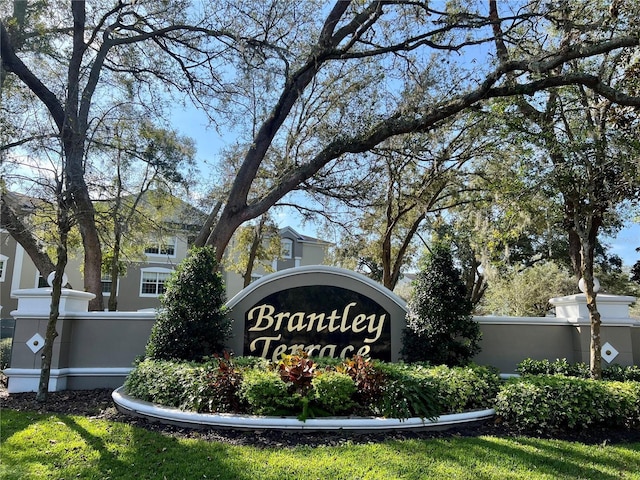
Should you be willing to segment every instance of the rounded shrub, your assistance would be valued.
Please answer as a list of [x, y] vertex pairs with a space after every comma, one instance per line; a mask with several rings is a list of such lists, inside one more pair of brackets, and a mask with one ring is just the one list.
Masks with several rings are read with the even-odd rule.
[[313, 400], [318, 404], [321, 409], [325, 410], [329, 413], [335, 415], [349, 411], [354, 405], [352, 398], [356, 391], [356, 387], [351, 377], [346, 374], [334, 371], [325, 371], [317, 375], [312, 381]]
[[200, 361], [222, 351], [231, 332], [231, 325], [224, 305], [226, 298], [225, 290], [214, 251], [211, 247], [192, 248], [188, 257], [178, 265], [177, 269], [167, 281], [165, 293], [160, 298], [161, 306], [157, 320], [153, 327], [146, 349], [146, 356], [155, 359], [171, 360]]
[[385, 382], [383, 386], [383, 393], [377, 407], [377, 414], [387, 417], [403, 419], [413, 417], [419, 417], [427, 419], [434, 419], [443, 412], [443, 407], [439, 401], [437, 389], [433, 378], [429, 376], [425, 369], [410, 365], [389, 363], [380, 365], [385, 375]]
[[244, 379], [239, 393], [241, 398], [247, 403], [249, 412], [253, 414], [262, 415], [288, 415], [296, 413], [302, 410], [300, 394], [291, 394], [288, 386], [275, 371], [267, 370], [251, 369], [244, 372]]

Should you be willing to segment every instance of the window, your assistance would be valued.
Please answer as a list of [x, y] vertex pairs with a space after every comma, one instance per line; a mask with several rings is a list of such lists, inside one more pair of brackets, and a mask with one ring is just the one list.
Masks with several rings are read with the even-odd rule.
[[293, 242], [292, 240], [287, 238], [283, 238], [282, 240], [281, 238], [281, 257], [284, 259], [290, 259], [292, 258]]
[[50, 287], [48, 283], [47, 278], [43, 276], [38, 272], [37, 275], [36, 284], [36, 288], [48, 288]]
[[4, 255], [0, 255], [0, 282], [4, 282], [6, 274], [7, 263], [8, 257]]
[[103, 274], [101, 279], [102, 287], [102, 291], [103, 295], [110, 295], [112, 288], [112, 278], [110, 274]]
[[145, 249], [145, 254], [153, 256], [164, 256], [175, 257], [176, 247], [176, 237], [171, 237], [173, 238], [164, 239], [160, 241], [155, 241], [149, 244]]
[[260, 275], [252, 273], [250, 282], [252, 283], [262, 278], [262, 275]]
[[167, 279], [172, 272], [172, 270], [163, 268], [146, 268], [141, 270], [141, 278], [140, 297], [156, 297], [165, 292], [165, 283]]

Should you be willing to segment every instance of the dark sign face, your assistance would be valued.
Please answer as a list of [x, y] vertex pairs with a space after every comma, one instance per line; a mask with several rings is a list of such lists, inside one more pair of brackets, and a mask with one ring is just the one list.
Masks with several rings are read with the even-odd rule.
[[321, 357], [346, 358], [355, 355], [362, 355], [386, 361], [391, 361], [391, 333], [389, 313], [377, 303], [366, 296], [354, 291], [334, 286], [314, 285], [293, 288], [276, 292], [264, 298], [247, 311], [245, 318], [244, 347], [244, 356], [259, 356], [276, 361], [284, 354], [296, 353], [299, 349], [305, 350], [311, 356]]

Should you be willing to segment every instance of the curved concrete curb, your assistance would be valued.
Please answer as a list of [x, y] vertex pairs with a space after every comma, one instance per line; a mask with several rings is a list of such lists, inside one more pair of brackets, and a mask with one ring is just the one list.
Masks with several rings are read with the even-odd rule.
[[266, 429], [283, 430], [300, 430], [313, 431], [326, 430], [361, 431], [373, 431], [419, 429], [442, 429], [459, 424], [477, 422], [487, 420], [493, 417], [496, 412], [492, 409], [488, 409], [457, 414], [443, 415], [432, 421], [419, 418], [411, 418], [403, 420], [386, 418], [368, 417], [331, 417], [308, 419], [303, 422], [294, 417], [275, 417], [244, 415], [196, 413], [158, 405], [136, 399], [123, 393], [123, 386], [112, 392], [112, 398], [120, 411], [127, 414], [165, 423], [191, 427], [215, 427], [258, 430]]

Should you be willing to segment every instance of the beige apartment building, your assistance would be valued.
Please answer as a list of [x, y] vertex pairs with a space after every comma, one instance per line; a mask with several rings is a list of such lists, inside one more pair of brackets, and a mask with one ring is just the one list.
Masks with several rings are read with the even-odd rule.
[[[163, 221], [161, 231], [150, 234], [144, 250], [144, 258], [128, 263], [125, 275], [119, 278], [117, 289], [118, 311], [138, 311], [159, 308], [159, 296], [164, 292], [164, 283], [174, 269], [186, 256], [206, 216], [190, 205], [174, 198], [177, 206]], [[13, 325], [11, 312], [16, 309], [18, 300], [12, 297], [11, 292], [21, 289], [48, 288], [47, 277], [50, 272], [39, 272], [24, 250], [6, 230], [0, 230], [0, 314], [4, 329], [3, 336], [9, 336]], [[330, 243], [300, 234], [290, 227], [280, 229], [282, 250], [280, 258], [273, 259], [268, 265], [259, 264], [254, 267], [253, 280], [266, 275], [268, 270], [277, 271], [297, 266], [323, 264]], [[71, 256], [65, 272], [72, 288], [82, 291], [81, 253]], [[242, 277], [236, 273], [223, 271], [223, 276], [227, 289], [227, 299], [233, 298], [243, 287]], [[112, 293], [113, 282], [106, 274], [103, 278], [103, 293], [105, 297], [105, 308]], [[23, 211], [27, 215], [34, 209], [31, 204], [25, 203]]]

